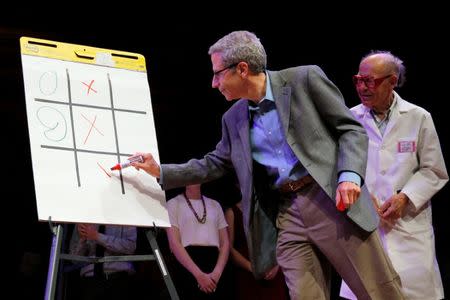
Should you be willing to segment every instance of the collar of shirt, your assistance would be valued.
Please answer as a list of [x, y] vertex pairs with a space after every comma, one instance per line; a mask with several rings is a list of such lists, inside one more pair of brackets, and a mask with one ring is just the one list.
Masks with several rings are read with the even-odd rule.
[[377, 124], [379, 124], [383, 122], [383, 121], [387, 123], [388, 122], [394, 106], [395, 106], [396, 102], [396, 97], [394, 93], [394, 98], [389, 108], [386, 113], [386, 116], [382, 119], [378, 117], [376, 113], [372, 110], [370, 110], [370, 113]]
[[[265, 100], [269, 100], [270, 101], [275, 102], [275, 101], [271, 87], [270, 80], [267, 70], [266, 73], [266, 91], [265, 96], [261, 99], [259, 103], [260, 103]], [[249, 111], [252, 112], [252, 111], [255, 112], [259, 110], [259, 106], [258, 105], [254, 105], [252, 101], [249, 101]]]

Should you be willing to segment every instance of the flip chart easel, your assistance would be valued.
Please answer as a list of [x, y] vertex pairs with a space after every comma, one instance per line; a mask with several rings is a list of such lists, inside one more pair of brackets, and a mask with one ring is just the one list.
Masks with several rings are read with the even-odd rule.
[[49, 219], [50, 229], [53, 234], [53, 238], [51, 250], [47, 281], [44, 300], [55, 299], [58, 273], [61, 274], [62, 270], [59, 264], [59, 260], [79, 261], [89, 263], [100, 263], [118, 261], [149, 261], [156, 260], [159, 268], [162, 275], [170, 296], [174, 300], [180, 300], [172, 280], [165, 264], [159, 247], [156, 240], [156, 227], [146, 230], [146, 236], [152, 249], [154, 255], [128, 255], [116, 256], [94, 257], [88, 257], [61, 253], [61, 245], [62, 243], [64, 230], [62, 225], [53, 226]]
[[[39, 221], [66, 223], [86, 223], [109, 224], [155, 228], [171, 226], [165, 204], [165, 195], [156, 181], [144, 172], [139, 172], [132, 167], [116, 171], [110, 171], [111, 166], [124, 161], [136, 151], [149, 151], [159, 161], [157, 142], [144, 56], [133, 53], [58, 42], [27, 37], [22, 37], [20, 41], [28, 125], [38, 217]], [[61, 253], [61, 241], [64, 233], [61, 225], [51, 226], [53, 239], [45, 299], [54, 299], [55, 285], [60, 259], [86, 260], [93, 263], [117, 260], [157, 260], [172, 299], [179, 299], [167, 272], [153, 233], [150, 228], [146, 233], [154, 254], [150, 256], [129, 256], [94, 258], [73, 257]]]

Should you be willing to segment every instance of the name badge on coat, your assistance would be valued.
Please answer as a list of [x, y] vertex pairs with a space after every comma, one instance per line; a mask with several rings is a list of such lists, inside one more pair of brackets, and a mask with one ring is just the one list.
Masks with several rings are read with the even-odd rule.
[[416, 150], [416, 142], [414, 141], [399, 141], [398, 144], [397, 149], [399, 154], [400, 153], [415, 152]]

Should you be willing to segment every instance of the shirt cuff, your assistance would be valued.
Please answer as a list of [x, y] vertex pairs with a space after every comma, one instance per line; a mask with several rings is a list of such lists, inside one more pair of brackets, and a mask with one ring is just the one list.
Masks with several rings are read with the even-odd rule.
[[340, 173], [338, 183], [344, 182], [345, 181], [352, 182], [358, 185], [359, 186], [361, 186], [361, 178], [356, 172], [350, 171], [344, 171]]

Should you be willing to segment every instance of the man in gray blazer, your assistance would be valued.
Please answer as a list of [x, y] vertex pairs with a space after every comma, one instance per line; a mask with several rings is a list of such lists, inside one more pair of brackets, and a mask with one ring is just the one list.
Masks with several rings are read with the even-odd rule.
[[141, 168], [158, 179], [163, 188], [167, 189], [214, 180], [231, 172], [235, 172], [240, 184], [245, 229], [253, 272], [259, 279], [278, 262], [282, 269], [290, 292], [291, 299], [330, 299], [330, 270], [332, 265], [360, 299], [402, 299], [399, 278], [382, 248], [378, 234], [375, 230], [379, 221], [363, 182], [366, 166], [368, 140], [364, 128], [354, 119], [346, 106], [338, 89], [317, 66], [303, 66], [277, 71], [266, 71], [266, 53], [258, 38], [252, 33], [245, 31], [237, 31], [224, 36], [209, 48], [214, 73], [212, 86], [220, 91], [228, 101], [239, 99], [224, 115], [222, 121], [222, 137], [216, 148], [201, 159], [193, 159], [183, 164], [164, 164], [160, 166], [149, 153], [136, 153], [144, 156], [144, 163], [132, 163], [137, 169]]

